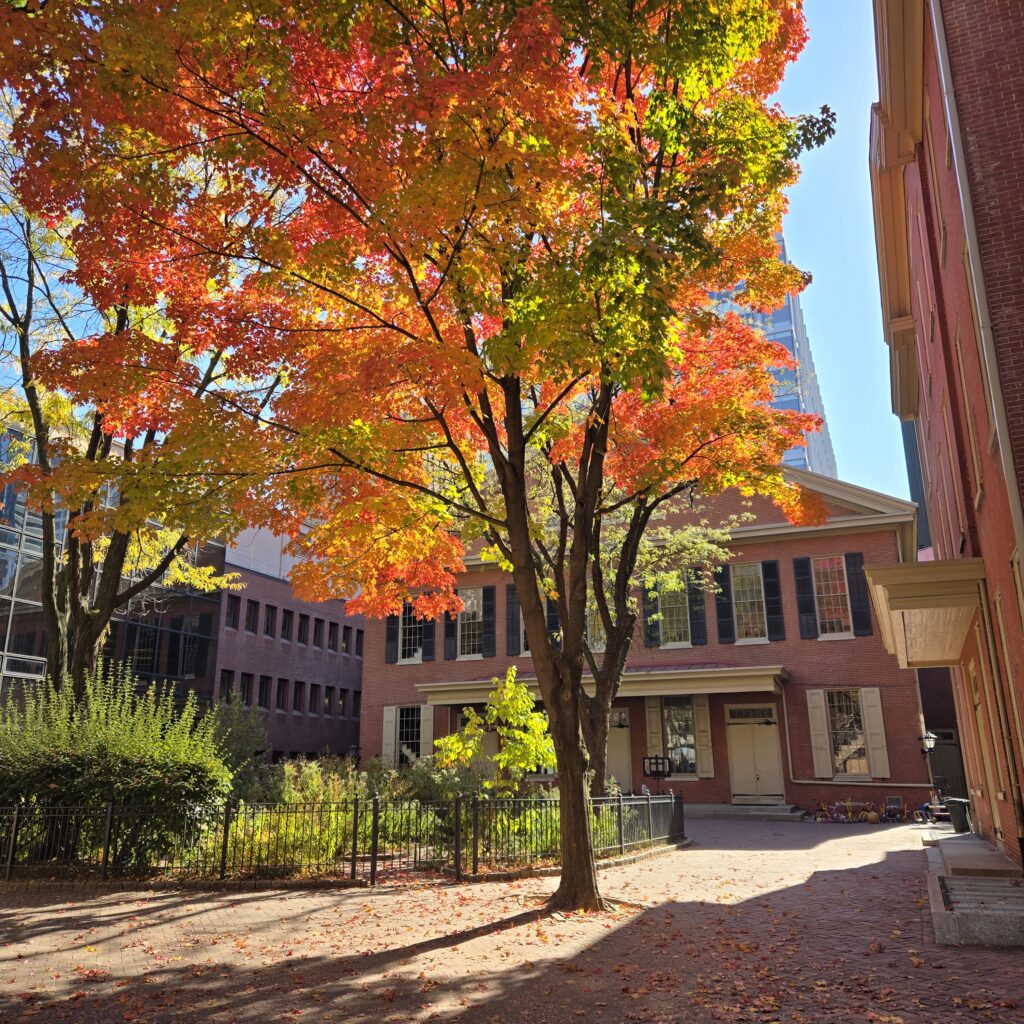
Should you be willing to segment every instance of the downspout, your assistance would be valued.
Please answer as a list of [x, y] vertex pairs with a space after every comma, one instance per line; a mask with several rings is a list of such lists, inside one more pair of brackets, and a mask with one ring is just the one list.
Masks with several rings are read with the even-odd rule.
[[[992, 411], [1000, 459], [1006, 483], [1017, 552], [1024, 558], [1024, 512], [1022, 508], [1019, 482], [1013, 460], [1009, 431], [992, 331], [991, 317], [980, 254], [980, 245], [974, 213], [969, 179], [940, 0], [929, 0], [945, 115], [950, 134], [954, 171], [960, 196], [968, 259], [970, 265], [972, 297], [977, 311], [981, 348], [993, 406]], [[987, 644], [995, 673], [999, 676], [995, 686], [1005, 755], [1008, 766], [1015, 766], [1016, 779], [1011, 780], [1014, 790], [1014, 810], [1019, 841], [1024, 849], [1024, 809], [1021, 804], [1020, 786], [1022, 774], [1016, 746], [1012, 741], [1006, 705], [1005, 683], [995, 648], [984, 586], [980, 595]], [[1010, 687], [1010, 700], [1016, 721], [1021, 721], [1015, 694]]]

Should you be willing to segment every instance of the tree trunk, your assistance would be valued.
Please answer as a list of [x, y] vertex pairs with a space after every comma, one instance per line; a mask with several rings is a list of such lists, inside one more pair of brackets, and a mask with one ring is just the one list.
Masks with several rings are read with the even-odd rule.
[[70, 676], [74, 694], [79, 700], [84, 695], [87, 681], [97, 668], [106, 634], [106, 626], [98, 627], [95, 621], [90, 617], [86, 625], [76, 628], [73, 639], [73, 648], [71, 653]]
[[[592, 845], [590, 806], [586, 778], [588, 759], [581, 739], [578, 713], [575, 708], [563, 706], [559, 709], [561, 713], [550, 717], [558, 768], [560, 802], [561, 878], [558, 888], [549, 901], [549, 908], [555, 910], [600, 910], [608, 908], [599, 891]], [[565, 704], [576, 704], [571, 695]]]
[[602, 701], [596, 698], [585, 699], [582, 707], [581, 722], [583, 737], [589, 757], [589, 766], [592, 773], [590, 787], [591, 797], [604, 797], [607, 793], [607, 750], [609, 723], [609, 714]]

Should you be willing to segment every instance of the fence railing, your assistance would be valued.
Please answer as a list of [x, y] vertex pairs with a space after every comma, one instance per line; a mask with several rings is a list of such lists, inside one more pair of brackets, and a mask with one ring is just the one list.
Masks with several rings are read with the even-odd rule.
[[[0, 808], [0, 870], [5, 878], [155, 878], [211, 880], [322, 876], [375, 883], [398, 872], [445, 872], [460, 880], [464, 876], [558, 864], [560, 852], [559, 800], [459, 798], [445, 803], [371, 798], [331, 803], [226, 805], [176, 814], [157, 809], [112, 805], [94, 807], [22, 805]], [[683, 838], [683, 800], [672, 796], [593, 798], [590, 821], [596, 856], [605, 858], [646, 846]]]

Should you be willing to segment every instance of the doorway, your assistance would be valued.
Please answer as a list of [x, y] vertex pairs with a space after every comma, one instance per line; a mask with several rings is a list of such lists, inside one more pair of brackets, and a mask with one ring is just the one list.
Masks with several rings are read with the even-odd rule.
[[622, 793], [632, 793], [632, 785], [630, 731], [628, 723], [624, 726], [612, 726], [608, 731], [606, 769], [607, 774], [615, 779]]
[[777, 804], [785, 801], [778, 720], [773, 706], [726, 706], [727, 741], [733, 804]]

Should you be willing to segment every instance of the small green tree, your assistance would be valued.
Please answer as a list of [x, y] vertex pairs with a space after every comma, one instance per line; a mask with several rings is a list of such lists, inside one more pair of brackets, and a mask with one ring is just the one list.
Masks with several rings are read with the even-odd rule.
[[441, 767], [468, 768], [480, 762], [484, 733], [495, 731], [500, 740], [499, 750], [490, 758], [495, 768], [493, 776], [484, 780], [483, 785], [504, 796], [519, 791], [526, 774], [556, 767], [555, 753], [546, 712], [536, 710], [536, 701], [526, 685], [518, 680], [515, 667], [510, 667], [504, 679], [496, 678], [482, 715], [471, 707], [464, 708], [465, 725], [458, 731], [435, 741], [436, 752], [435, 761]]

